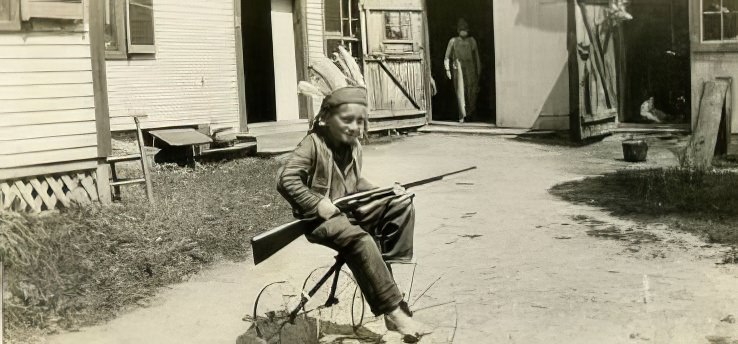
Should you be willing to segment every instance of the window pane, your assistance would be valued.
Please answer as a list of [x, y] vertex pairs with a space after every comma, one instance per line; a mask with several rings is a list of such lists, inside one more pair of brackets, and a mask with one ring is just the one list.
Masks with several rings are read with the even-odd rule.
[[402, 39], [408, 40], [411, 39], [411, 27], [409, 26], [402, 26]]
[[733, 41], [738, 40], [738, 17], [736, 16], [738, 12], [732, 12], [724, 15], [724, 29], [723, 33], [724, 35], [723, 39], [727, 41]]
[[722, 38], [722, 9], [721, 0], [702, 0], [703, 36], [703, 41], [720, 41]]
[[129, 20], [130, 30], [130, 40], [133, 45], [154, 45], [153, 0], [130, 0], [129, 5], [129, 12], [130, 16]]
[[723, 7], [732, 13], [733, 12], [737, 12], [738, 10], [738, 0], [723, 0]]
[[341, 40], [337, 39], [328, 39], [326, 42], [326, 52], [327, 56], [332, 56], [333, 52], [338, 52], [338, 48], [341, 44]]
[[118, 50], [119, 44], [117, 37], [116, 16], [115, 5], [115, 0], [105, 0], [105, 42], [106, 50], [114, 51]]
[[325, 21], [325, 30], [328, 32], [341, 32], [340, 0], [325, 0], [324, 5], [324, 9], [325, 15], [324, 19]]

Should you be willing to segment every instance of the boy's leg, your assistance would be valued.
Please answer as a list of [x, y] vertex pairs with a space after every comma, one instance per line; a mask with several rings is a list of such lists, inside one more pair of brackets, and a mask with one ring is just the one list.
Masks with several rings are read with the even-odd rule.
[[320, 244], [336, 250], [339, 254], [345, 260], [375, 315], [385, 314], [397, 308], [402, 300], [402, 296], [390, 273], [372, 236], [360, 227], [352, 224], [344, 214], [326, 221], [312, 232], [306, 235], [307, 239], [311, 242]]
[[384, 216], [378, 221], [377, 230], [377, 235], [381, 246], [381, 251], [385, 260], [406, 261], [410, 261], [413, 256], [413, 246], [415, 215], [414, 208], [411, 197], [401, 196], [389, 202], [387, 210]]

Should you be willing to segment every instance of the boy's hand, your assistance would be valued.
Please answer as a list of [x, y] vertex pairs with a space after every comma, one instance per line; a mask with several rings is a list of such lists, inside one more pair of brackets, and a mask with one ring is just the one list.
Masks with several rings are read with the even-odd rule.
[[340, 210], [333, 204], [331, 200], [326, 197], [321, 200], [318, 204], [317, 209], [318, 216], [323, 219], [327, 220], [340, 213]]
[[395, 182], [393, 186], [393, 191], [395, 194], [396, 195], [403, 195], [407, 193], [406, 189], [398, 182]]

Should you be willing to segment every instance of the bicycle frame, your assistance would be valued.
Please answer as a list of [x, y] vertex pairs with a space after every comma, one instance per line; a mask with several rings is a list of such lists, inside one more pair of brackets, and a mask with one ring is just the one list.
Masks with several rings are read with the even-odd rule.
[[299, 304], [290, 312], [289, 319], [290, 324], [294, 324], [297, 316], [300, 311], [307, 303], [320, 289], [333, 274], [333, 279], [329, 296], [325, 303], [325, 307], [330, 307], [338, 303], [338, 300], [335, 296], [339, 276], [341, 269], [345, 263], [345, 260], [339, 256], [335, 256], [336, 261], [309, 292], [305, 295], [304, 291]]

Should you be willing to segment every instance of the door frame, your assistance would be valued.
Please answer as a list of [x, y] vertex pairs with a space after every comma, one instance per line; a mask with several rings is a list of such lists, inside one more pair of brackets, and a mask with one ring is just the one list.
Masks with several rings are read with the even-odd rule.
[[234, 8], [234, 21], [235, 43], [237, 66], [237, 89], [239, 104], [238, 103], [239, 113], [239, 132], [248, 132], [248, 119], [246, 93], [244, 61], [242, 19], [242, 11], [241, 0], [233, 0]]

